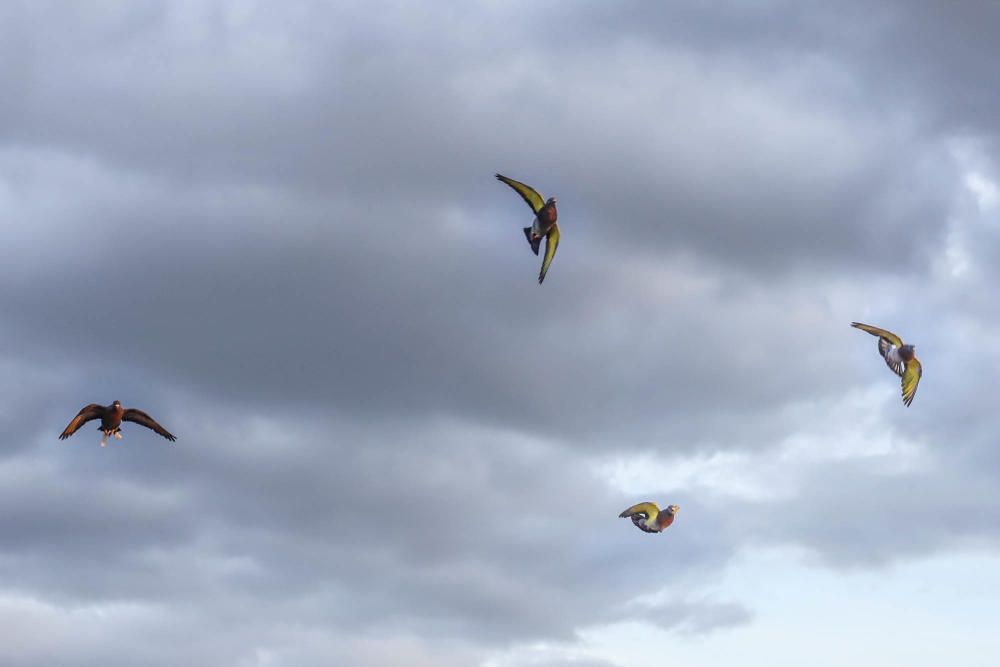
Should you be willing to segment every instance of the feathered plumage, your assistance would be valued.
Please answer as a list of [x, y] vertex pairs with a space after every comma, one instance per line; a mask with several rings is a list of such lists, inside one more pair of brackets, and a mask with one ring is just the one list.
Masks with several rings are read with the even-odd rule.
[[868, 333], [878, 338], [878, 352], [890, 369], [901, 378], [901, 392], [904, 405], [910, 406], [916, 393], [917, 387], [922, 376], [922, 365], [915, 355], [915, 346], [905, 344], [897, 334], [875, 326], [854, 322], [850, 326]]
[[84, 424], [95, 419], [101, 418], [101, 424], [98, 428], [103, 434], [101, 446], [105, 445], [108, 437], [113, 436], [117, 439], [121, 439], [120, 426], [123, 421], [136, 423], [152, 430], [163, 437], [173, 442], [177, 438], [169, 432], [142, 410], [131, 408], [125, 410], [117, 400], [107, 407], [96, 404], [90, 404], [84, 407], [67, 426], [58, 439], [65, 439], [71, 436]]
[[661, 532], [671, 525], [679, 508], [677, 505], [670, 505], [662, 510], [659, 509], [656, 503], [646, 501], [632, 506], [623, 511], [618, 517], [623, 518], [630, 518], [635, 526], [646, 533], [657, 533]]
[[557, 220], [556, 198], [552, 197], [546, 200], [537, 191], [525, 184], [496, 173], [496, 178], [509, 186], [519, 194], [535, 215], [532, 225], [523, 229], [525, 235], [533, 252], [538, 256], [540, 243], [542, 238], [546, 238], [546, 249], [538, 279], [539, 285], [543, 282], [560, 241], [560, 232]]

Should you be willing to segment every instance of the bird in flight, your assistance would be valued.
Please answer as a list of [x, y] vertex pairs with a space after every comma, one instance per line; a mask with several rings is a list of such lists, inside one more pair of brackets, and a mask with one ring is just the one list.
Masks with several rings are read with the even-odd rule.
[[878, 337], [878, 351], [885, 361], [888, 367], [901, 378], [902, 399], [905, 406], [910, 406], [915, 395], [917, 387], [922, 375], [922, 365], [915, 355], [915, 346], [904, 344], [899, 336], [889, 331], [880, 328], [865, 324], [853, 322], [851, 326]]
[[497, 179], [508, 185], [518, 193], [530, 207], [535, 215], [532, 226], [523, 228], [524, 233], [535, 255], [539, 255], [539, 246], [542, 238], [546, 238], [546, 249], [538, 280], [540, 285], [543, 281], [554, 256], [560, 240], [560, 232], [557, 220], [556, 198], [552, 197], [546, 200], [534, 189], [522, 183], [499, 174], [495, 174]]
[[103, 406], [96, 404], [90, 404], [83, 408], [69, 424], [58, 438], [62, 440], [71, 436], [84, 424], [89, 421], [100, 418], [102, 425], [98, 428], [103, 434], [100, 445], [104, 447], [109, 436], [121, 440], [120, 426], [123, 421], [133, 422], [149, 428], [170, 441], [176, 441], [175, 437], [146, 413], [134, 408], [124, 409], [120, 402], [116, 400], [109, 406]]
[[633, 524], [641, 530], [648, 533], [658, 533], [663, 531], [673, 523], [676, 514], [679, 509], [678, 505], [670, 505], [661, 511], [654, 502], [643, 502], [632, 506], [622, 512], [618, 517], [623, 518], [631, 518]]

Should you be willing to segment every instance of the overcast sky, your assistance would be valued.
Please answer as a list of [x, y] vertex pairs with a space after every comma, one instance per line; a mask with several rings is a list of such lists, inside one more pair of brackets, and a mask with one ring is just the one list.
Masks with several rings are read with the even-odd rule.
[[[0, 5], [0, 436], [0, 663], [9, 667], [255, 666], [490, 667], [772, 667], [878, 665], [993, 667], [1000, 648], [1000, 421], [994, 375], [1000, 364], [1000, 164], [1000, 4], [942, 2], [561, 2], [397, 3], [145, 1], [85, 3], [18, 0]], [[492, 174], [499, 171], [558, 199], [562, 243], [544, 285], [522, 232], [531, 211]], [[179, 438], [173, 445], [133, 423], [104, 450], [91, 423], [63, 443], [56, 436], [85, 403], [115, 401], [147, 410]], [[926, 372], [911, 408], [901, 405], [899, 383], [878, 357], [875, 339], [848, 326], [855, 319], [892, 329], [916, 345]], [[682, 507], [666, 534], [646, 535], [616, 514], [646, 499]]]

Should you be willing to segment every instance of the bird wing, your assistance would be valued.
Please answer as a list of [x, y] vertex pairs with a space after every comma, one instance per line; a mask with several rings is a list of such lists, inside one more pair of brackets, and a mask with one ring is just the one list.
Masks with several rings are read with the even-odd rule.
[[897, 347], [901, 347], [903, 343], [902, 339], [897, 335], [887, 330], [869, 325], [856, 322], [852, 322], [851, 326], [881, 338], [884, 338]]
[[499, 174], [495, 174], [496, 178], [505, 183], [515, 190], [524, 200], [536, 215], [543, 206], [545, 202], [543, 197], [539, 193], [529, 186], [522, 183]]
[[658, 506], [652, 502], [643, 502], [632, 506], [622, 512], [619, 516], [619, 518], [623, 518], [630, 517], [637, 514], [643, 514], [646, 518], [647, 522], [651, 521], [659, 512]]
[[101, 417], [104, 411], [104, 407], [97, 404], [89, 404], [82, 409], [73, 419], [64, 430], [59, 437], [60, 440], [65, 439], [74, 434], [83, 424], [94, 419]]
[[541, 285], [546, 275], [549, 267], [553, 259], [560, 240], [560, 231], [557, 223], [553, 223], [546, 237], [546, 250], [538, 281]]
[[922, 375], [922, 366], [918, 359], [914, 357], [906, 363], [905, 370], [902, 376], [901, 382], [903, 402], [907, 407], [911, 404], [914, 397], [920, 380]]
[[177, 438], [165, 429], [146, 413], [137, 409], [130, 408], [125, 410], [121, 420], [139, 424], [154, 431], [160, 435], [171, 441], [175, 441]]
[[878, 351], [885, 361], [887, 365], [893, 372], [899, 376], [903, 376], [903, 362], [899, 360], [898, 356], [894, 358], [889, 356], [890, 353], [893, 348], [892, 344], [887, 339], [880, 337], [878, 341]]

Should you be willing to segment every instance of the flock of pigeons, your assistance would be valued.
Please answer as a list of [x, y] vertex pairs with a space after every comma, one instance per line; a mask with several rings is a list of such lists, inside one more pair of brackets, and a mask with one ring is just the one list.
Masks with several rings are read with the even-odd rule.
[[[546, 238], [546, 249], [538, 280], [539, 284], [543, 282], [553, 259], [560, 240], [555, 197], [546, 199], [530, 186], [497, 173], [496, 178], [516, 191], [530, 207], [535, 216], [532, 226], [522, 229], [533, 251], [537, 256], [542, 237]], [[878, 352], [891, 370], [901, 378], [903, 404], [908, 406], [912, 403], [922, 372], [921, 364], [915, 355], [915, 346], [904, 344], [899, 336], [887, 330], [865, 324], [855, 322], [850, 325], [878, 337]], [[646, 501], [634, 505], [621, 512], [619, 518], [630, 518], [635, 526], [644, 532], [660, 533], [672, 524], [680, 506], [672, 504], [661, 510], [656, 503]]]
[[[530, 186], [496, 173], [496, 178], [509, 186], [523, 198], [535, 216], [531, 226], [522, 229], [533, 252], [538, 255], [542, 238], [546, 240], [545, 253], [538, 279], [539, 285], [543, 282], [555, 255], [560, 239], [555, 197], [546, 199]], [[121, 422], [133, 422], [149, 428], [170, 441], [176, 441], [175, 437], [145, 412], [134, 408], [125, 409], [117, 399], [109, 406], [90, 404], [83, 408], [66, 427], [59, 438], [67, 439], [88, 422], [100, 418], [101, 446], [105, 446], [109, 437], [121, 439]], [[854, 321], [853, 326], [878, 338], [878, 352], [889, 368], [901, 378], [902, 398], [906, 406], [911, 405], [923, 370], [912, 345], [904, 344], [899, 336], [887, 330]], [[646, 533], [660, 533], [672, 524], [679, 507], [672, 504], [661, 510], [655, 502], [642, 502], [625, 509], [618, 517], [630, 518], [635, 526]]]

